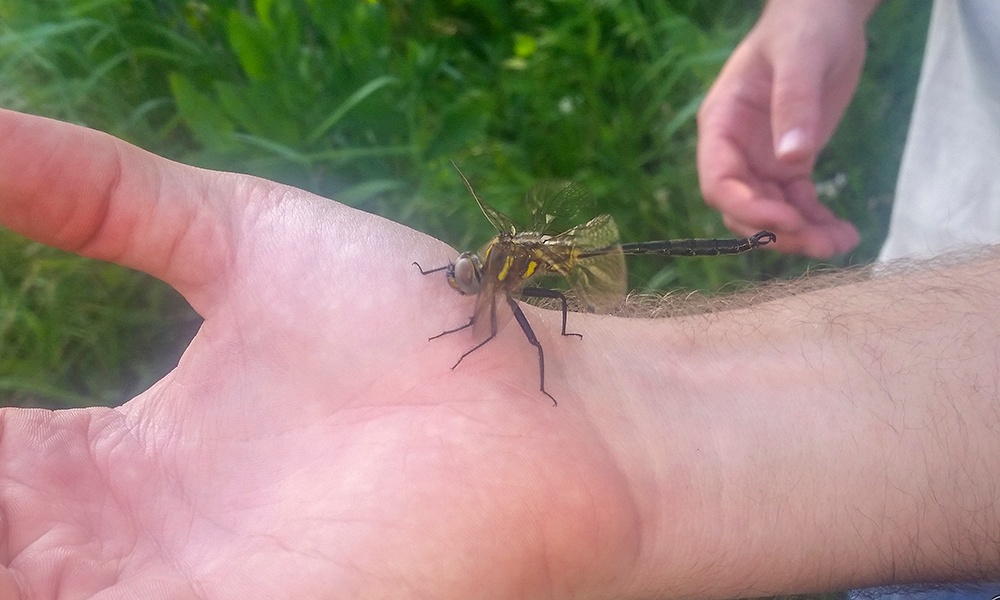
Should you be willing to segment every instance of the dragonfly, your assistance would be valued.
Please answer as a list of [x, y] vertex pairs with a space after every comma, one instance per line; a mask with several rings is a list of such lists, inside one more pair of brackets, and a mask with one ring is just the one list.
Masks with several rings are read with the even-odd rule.
[[532, 188], [523, 198], [531, 216], [529, 227], [521, 228], [510, 218], [483, 200], [456, 164], [452, 163], [482, 212], [498, 233], [478, 252], [463, 252], [451, 263], [426, 270], [417, 262], [413, 263], [424, 276], [444, 271], [450, 286], [461, 294], [476, 297], [475, 307], [469, 322], [429, 338], [433, 340], [470, 328], [484, 338], [459, 357], [452, 371], [466, 358], [495, 338], [501, 325], [498, 309], [505, 303], [538, 356], [540, 391], [558, 406], [558, 402], [545, 388], [545, 364], [543, 348], [518, 302], [522, 298], [545, 298], [559, 301], [561, 308], [561, 335], [582, 338], [580, 333], [567, 332], [568, 300], [563, 291], [530, 285], [533, 280], [548, 275], [560, 276], [567, 281], [575, 296], [587, 312], [610, 312], [625, 298], [627, 274], [624, 256], [629, 255], [654, 255], [666, 257], [732, 255], [750, 251], [777, 241], [774, 233], [762, 231], [745, 238], [719, 239], [684, 239], [621, 243], [617, 227], [611, 215], [601, 214], [584, 223], [562, 228], [576, 220], [582, 209], [592, 203], [591, 195], [583, 186], [571, 181], [546, 181]]

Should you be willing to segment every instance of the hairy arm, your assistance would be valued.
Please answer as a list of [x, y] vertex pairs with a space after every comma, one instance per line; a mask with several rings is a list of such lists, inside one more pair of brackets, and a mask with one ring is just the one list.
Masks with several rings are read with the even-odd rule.
[[[855, 587], [874, 583], [995, 578], [1000, 574], [1000, 371], [1000, 319], [992, 294], [1000, 285], [1000, 251], [993, 249], [960, 260], [878, 272], [870, 279], [791, 296], [742, 310], [669, 320], [660, 334], [622, 328], [608, 336], [641, 335], [644, 341], [620, 340], [621, 347], [638, 348], [615, 367], [643, 385], [630, 388], [629, 399], [644, 409], [639, 425], [647, 430], [636, 436], [661, 445], [656, 455], [674, 467], [655, 469], [656, 490], [648, 495], [646, 513], [651, 515], [649, 575], [682, 596], [699, 590], [671, 580], [663, 565], [685, 565], [711, 596], [746, 595]], [[651, 353], [670, 364], [650, 373]], [[678, 512], [677, 497], [693, 504]], [[603, 345], [589, 336], [590, 349]]]
[[445, 263], [455, 251], [404, 227], [288, 187], [249, 177], [196, 170], [144, 153], [97, 132], [0, 110], [0, 223], [46, 243], [146, 270], [177, 287], [206, 319], [173, 372], [123, 407], [64, 411], [0, 410], [0, 596], [7, 598], [296, 598], [723, 597], [836, 588], [879, 582], [998, 575], [997, 354], [998, 318], [990, 292], [1000, 285], [999, 253], [796, 295], [741, 310], [659, 320], [570, 315], [583, 340], [561, 337], [558, 313], [525, 307], [547, 357], [547, 389], [560, 401], [557, 409], [538, 392], [537, 357], [517, 328], [509, 326], [454, 370], [449, 368], [476, 340], [460, 333], [428, 342], [428, 337], [467, 321], [474, 299], [460, 297], [441, 279], [421, 276], [409, 262]]

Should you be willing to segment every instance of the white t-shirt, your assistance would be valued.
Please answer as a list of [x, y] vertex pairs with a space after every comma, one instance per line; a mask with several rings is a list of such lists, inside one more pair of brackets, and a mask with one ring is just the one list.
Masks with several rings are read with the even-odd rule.
[[919, 84], [898, 180], [888, 236], [879, 255], [881, 260], [925, 257], [976, 245], [1000, 243], [1000, 0], [937, 0], [934, 5]]

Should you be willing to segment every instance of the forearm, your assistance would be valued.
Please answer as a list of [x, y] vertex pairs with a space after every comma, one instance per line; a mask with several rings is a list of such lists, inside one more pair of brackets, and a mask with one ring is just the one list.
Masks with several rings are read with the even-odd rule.
[[879, 582], [1000, 577], [1000, 403], [997, 395], [1000, 352], [1000, 314], [995, 307], [995, 290], [1000, 289], [1000, 252], [979, 259], [793, 296], [748, 310], [675, 320], [658, 341], [666, 365], [660, 377], [628, 377], [644, 386], [632, 389], [637, 410], [647, 410], [632, 439], [648, 439], [659, 451], [657, 467], [637, 467], [636, 489], [657, 481], [656, 493], [636, 494], [650, 525], [642, 573], [676, 595], [734, 596], [845, 588]]

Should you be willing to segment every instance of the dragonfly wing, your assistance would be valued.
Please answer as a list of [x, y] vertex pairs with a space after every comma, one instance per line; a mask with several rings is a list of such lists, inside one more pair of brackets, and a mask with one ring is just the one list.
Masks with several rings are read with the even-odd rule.
[[568, 248], [573, 258], [570, 268], [564, 274], [572, 288], [587, 310], [593, 312], [607, 312], [613, 309], [620, 303], [626, 292], [627, 272], [623, 253], [619, 244], [619, 236], [616, 224], [609, 215], [601, 215], [586, 223], [573, 228], [552, 238], [552, 245]]
[[595, 212], [593, 197], [585, 187], [572, 181], [558, 180], [540, 182], [525, 195], [525, 203], [532, 217], [532, 231], [541, 232], [563, 231], [580, 222], [581, 215], [590, 215]]
[[608, 312], [616, 308], [625, 296], [627, 276], [623, 253], [617, 247], [608, 253], [583, 259], [570, 273], [569, 282], [589, 312]]

